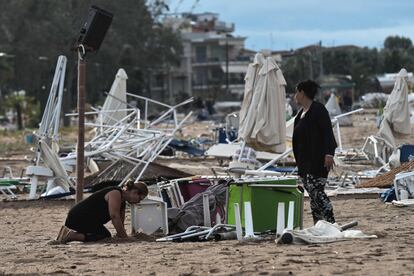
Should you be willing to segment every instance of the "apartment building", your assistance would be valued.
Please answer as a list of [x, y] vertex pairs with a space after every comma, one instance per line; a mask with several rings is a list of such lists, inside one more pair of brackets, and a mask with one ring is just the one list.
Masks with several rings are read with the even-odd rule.
[[177, 102], [183, 98], [191, 96], [206, 99], [217, 99], [226, 100], [230, 99], [239, 100], [242, 98], [244, 89], [244, 77], [250, 60], [254, 54], [250, 51], [244, 49], [244, 45], [246, 37], [237, 36], [233, 34], [235, 30], [234, 24], [220, 21], [217, 13], [206, 13], [196, 14], [181, 14], [178, 16], [170, 16], [165, 19], [164, 23], [173, 28], [180, 31], [183, 41], [183, 50], [180, 65], [176, 68], [165, 68], [161, 71], [154, 74], [151, 87], [152, 93], [156, 93], [163, 96], [171, 102]]

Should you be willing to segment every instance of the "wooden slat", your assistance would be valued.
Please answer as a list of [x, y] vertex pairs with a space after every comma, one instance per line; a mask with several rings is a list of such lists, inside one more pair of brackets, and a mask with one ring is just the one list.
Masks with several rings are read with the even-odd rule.
[[392, 186], [396, 174], [401, 172], [404, 171], [413, 171], [414, 169], [414, 160], [402, 164], [401, 166], [397, 167], [382, 175], [369, 180], [361, 183], [355, 187], [359, 188], [378, 187], [383, 188], [387, 188]]

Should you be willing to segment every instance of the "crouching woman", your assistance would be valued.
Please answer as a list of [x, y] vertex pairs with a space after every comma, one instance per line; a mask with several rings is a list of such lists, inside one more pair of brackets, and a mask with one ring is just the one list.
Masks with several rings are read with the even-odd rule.
[[125, 213], [125, 208], [126, 202], [133, 204], [138, 203], [148, 195], [148, 189], [144, 182], [138, 182], [128, 181], [123, 189], [116, 187], [108, 187], [94, 193], [90, 196], [77, 204], [71, 208], [66, 219], [65, 224], [61, 229], [58, 235], [57, 240], [62, 243], [74, 241], [91, 242], [111, 237], [109, 230], [103, 225], [111, 221], [116, 231], [116, 237], [121, 238], [127, 238], [128, 236], [124, 227]]

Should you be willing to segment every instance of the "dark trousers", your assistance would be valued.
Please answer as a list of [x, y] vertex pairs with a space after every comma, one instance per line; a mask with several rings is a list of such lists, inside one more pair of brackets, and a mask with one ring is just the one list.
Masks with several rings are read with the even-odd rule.
[[326, 182], [326, 178], [316, 178], [309, 174], [305, 175], [307, 176], [301, 178], [302, 184], [303, 182], [304, 187], [308, 193], [310, 198], [310, 203], [314, 224], [320, 220], [324, 220], [331, 223], [335, 223], [335, 221], [332, 204], [324, 190]]
[[95, 220], [89, 218], [85, 218], [81, 216], [75, 214], [71, 214], [71, 212], [69, 212], [68, 216], [65, 222], [65, 226], [72, 230], [85, 235], [85, 242], [89, 242], [96, 241], [106, 238], [111, 237], [111, 234], [107, 228], [101, 223]]

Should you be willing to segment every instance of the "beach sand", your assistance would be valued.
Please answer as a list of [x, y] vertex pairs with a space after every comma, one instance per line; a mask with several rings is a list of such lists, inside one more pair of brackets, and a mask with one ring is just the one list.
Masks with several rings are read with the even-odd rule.
[[[356, 240], [320, 245], [276, 245], [272, 239], [256, 243], [241, 244], [236, 241], [173, 243], [161, 243], [138, 240], [131, 242], [118, 243], [113, 241], [87, 244], [75, 243], [64, 245], [50, 245], [49, 242], [55, 239], [70, 207], [75, 203], [71, 200], [49, 201], [28, 201], [0, 202], [0, 275], [18, 274], [23, 275], [95, 275], [99, 274], [118, 275], [229, 275], [366, 275], [414, 275], [414, 208], [399, 208], [386, 205], [377, 199], [353, 199], [349, 197], [332, 198], [336, 219], [340, 225], [356, 219], [360, 224], [354, 229], [359, 229], [368, 234], [376, 234], [380, 238], [371, 240]], [[354, 116], [354, 127], [341, 127], [343, 146], [361, 148], [367, 135], [376, 133], [374, 111]], [[212, 159], [182, 159], [159, 160], [162, 164], [196, 174], [211, 174], [211, 166], [222, 172], [217, 161]], [[6, 159], [0, 160], [0, 166], [11, 166], [16, 173], [30, 163], [23, 161], [24, 154], [8, 154], [17, 160]], [[190, 127], [183, 132], [184, 136], [191, 136], [207, 130], [208, 126]], [[305, 200], [304, 226], [309, 227], [312, 223], [308, 199]], [[413, 141], [414, 135], [404, 137], [405, 141]], [[128, 210], [126, 228], [130, 229], [129, 214]], [[115, 234], [110, 222], [107, 227]], [[27, 195], [19, 194], [19, 199], [24, 199]]]
[[[337, 221], [341, 224], [355, 220], [359, 221], [357, 228], [368, 234], [376, 234], [380, 238], [368, 240], [356, 240], [319, 245], [276, 245], [272, 239], [256, 243], [242, 244], [236, 241], [171, 243], [163, 243], [143, 241], [121, 242], [104, 242], [85, 244], [76, 242], [64, 245], [50, 245], [49, 242], [55, 238], [73, 201], [34, 201], [0, 202], [0, 275], [18, 274], [88, 275], [104, 274], [115, 275], [205, 275], [209, 274], [224, 275], [230, 274], [239, 275], [332, 275], [336, 274], [355, 275], [412, 275], [414, 268], [414, 208], [399, 208], [383, 204], [377, 199], [356, 199], [332, 198]], [[311, 216], [308, 202], [305, 203], [304, 226], [311, 227]], [[126, 227], [130, 229], [128, 213]], [[108, 226], [113, 234], [114, 230], [109, 222]]]

